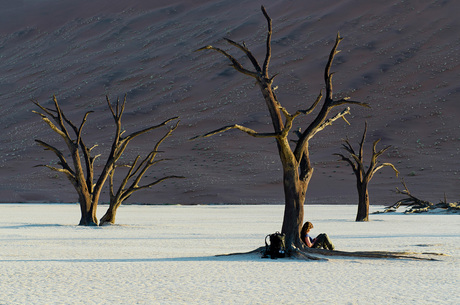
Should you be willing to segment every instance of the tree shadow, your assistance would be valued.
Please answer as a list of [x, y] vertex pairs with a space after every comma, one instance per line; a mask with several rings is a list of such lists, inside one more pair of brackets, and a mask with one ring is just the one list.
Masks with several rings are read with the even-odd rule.
[[194, 256], [167, 258], [166, 257], [162, 258], [100, 258], [102, 259], [94, 258], [82, 259], [78, 258], [74, 259], [1, 259], [0, 263], [15, 262], [43, 262], [50, 263], [48, 262], [65, 263], [143, 263], [147, 262], [154, 263], [181, 262], [217, 262], [222, 261], [227, 262], [234, 261], [238, 262], [259, 261], [263, 258], [257, 254], [246, 254], [244, 255], [224, 255]]
[[19, 224], [17, 225], [12, 225], [4, 226], [0, 226], [0, 229], [12, 229], [31, 228], [37, 228], [44, 227], [42, 228], [51, 227], [71, 227], [76, 225], [71, 225], [53, 224]]

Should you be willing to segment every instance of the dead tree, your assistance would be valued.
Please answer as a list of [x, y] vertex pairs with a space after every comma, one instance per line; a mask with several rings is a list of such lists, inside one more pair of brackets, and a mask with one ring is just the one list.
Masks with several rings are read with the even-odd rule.
[[60, 161], [58, 163], [59, 167], [48, 165], [39, 165], [64, 174], [70, 181], [74, 187], [78, 195], [81, 213], [81, 217], [79, 225], [98, 225], [98, 221], [96, 216], [96, 212], [102, 189], [111, 172], [113, 172], [116, 163], [122, 155], [130, 141], [137, 137], [150, 131], [166, 125], [170, 122], [179, 118], [171, 118], [158, 125], [151, 126], [123, 137], [121, 120], [125, 108], [126, 96], [121, 105], [118, 99], [114, 110], [108, 97], [106, 98], [108, 106], [112, 113], [116, 128], [114, 137], [110, 152], [106, 159], [105, 164], [97, 180], [95, 182], [94, 171], [94, 162], [100, 155], [92, 156], [92, 151], [97, 145], [90, 147], [86, 145], [83, 139], [83, 128], [91, 111], [86, 112], [79, 126], [75, 125], [72, 121], [67, 118], [59, 105], [55, 96], [53, 95], [54, 109], [44, 107], [34, 100], [34, 104], [40, 108], [42, 112], [33, 112], [40, 115], [43, 121], [64, 140], [71, 157], [73, 161], [68, 161], [61, 150], [41, 140], [34, 140], [47, 150], [53, 151]]
[[402, 206], [406, 206], [405, 214], [420, 213], [426, 212], [438, 209], [442, 209], [448, 212], [456, 213], [460, 213], [460, 201], [451, 203], [447, 202], [446, 196], [444, 196], [444, 200], [436, 204], [425, 200], [420, 199], [411, 194], [405, 183], [403, 179], [400, 179], [404, 187], [404, 191], [396, 188], [396, 193], [404, 195], [408, 198], [403, 198], [392, 205], [387, 207], [383, 212], [376, 212], [376, 214], [382, 213], [393, 212], [397, 211], [398, 208]]
[[[171, 135], [174, 130], [178, 127], [179, 121], [177, 121], [175, 125], [170, 129], [167, 132], [156, 144], [152, 151], [139, 163], [140, 158], [139, 154], [131, 165], [120, 165], [116, 164], [110, 172], [109, 175], [109, 190], [110, 200], [108, 209], [100, 221], [100, 225], [110, 224], [114, 224], [117, 210], [119, 206], [135, 192], [140, 190], [149, 188], [168, 179], [177, 178], [185, 178], [182, 176], [178, 176], [172, 175], [163, 177], [145, 185], [139, 185], [139, 183], [151, 166], [167, 160], [165, 159], [155, 160], [156, 155], [160, 152], [159, 147], [164, 140]], [[114, 176], [116, 167], [128, 167], [128, 171], [122, 180], [116, 192], [114, 186]]]
[[387, 150], [392, 146], [388, 146], [378, 151], [376, 149], [377, 144], [379, 143], [380, 139], [373, 142], [373, 151], [369, 167], [366, 169], [364, 165], [364, 144], [368, 126], [366, 121], [364, 132], [360, 143], [359, 144], [359, 150], [357, 154], [348, 139], [344, 140], [345, 144], [342, 144], [342, 148], [349, 153], [349, 158], [339, 153], [333, 155], [341, 156], [341, 160], [346, 162], [351, 165], [353, 171], [356, 177], [358, 196], [359, 200], [356, 221], [369, 221], [369, 199], [368, 184], [376, 172], [384, 167], [391, 167], [395, 172], [397, 177], [399, 173], [393, 164], [389, 163], [385, 163], [379, 164], [377, 159]]
[[272, 21], [262, 5], [262, 12], [268, 24], [266, 43], [266, 54], [262, 67], [246, 45], [235, 42], [229, 39], [225, 38], [228, 43], [243, 52], [252, 64], [253, 69], [247, 69], [231, 55], [222, 49], [208, 45], [196, 51], [210, 50], [217, 51], [229, 59], [232, 67], [239, 72], [255, 79], [260, 89], [270, 114], [274, 132], [262, 133], [237, 124], [224, 127], [197, 137], [208, 137], [218, 133], [233, 129], [237, 129], [257, 138], [272, 138], [276, 140], [279, 155], [283, 169], [283, 180], [285, 199], [285, 207], [282, 231], [286, 236], [286, 244], [289, 249], [294, 249], [303, 247], [300, 237], [300, 231], [303, 223], [305, 198], [308, 186], [313, 173], [313, 168], [310, 161], [309, 148], [309, 142], [316, 134], [339, 119], [350, 113], [349, 106], [328, 119], [330, 113], [335, 107], [347, 104], [351, 104], [368, 107], [366, 103], [352, 101], [348, 98], [334, 99], [333, 94], [332, 79], [333, 75], [330, 71], [334, 57], [339, 52], [337, 48], [342, 39], [338, 33], [326, 65], [324, 73], [325, 88], [325, 99], [317, 115], [309, 126], [302, 132], [297, 132], [298, 137], [293, 148], [289, 136], [294, 120], [301, 115], [309, 115], [319, 106], [323, 96], [322, 90], [309, 108], [304, 110], [298, 110], [292, 114], [280, 104], [274, 92], [273, 83], [277, 74], [270, 76], [268, 70], [271, 54]]

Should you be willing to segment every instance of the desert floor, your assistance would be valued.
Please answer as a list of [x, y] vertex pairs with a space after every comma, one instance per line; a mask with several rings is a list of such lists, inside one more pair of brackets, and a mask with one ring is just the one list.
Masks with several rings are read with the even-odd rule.
[[332, 304], [458, 304], [460, 243], [458, 215], [427, 214], [423, 215], [407, 215], [400, 213], [372, 215], [369, 223], [354, 223], [355, 207], [348, 205], [312, 205], [306, 207], [306, 217], [316, 225], [313, 234], [327, 232], [339, 250], [379, 250], [442, 253], [446, 256], [432, 256], [440, 261], [336, 258], [321, 262], [286, 259], [263, 259], [256, 254], [218, 258], [214, 255], [236, 252], [249, 251], [263, 245], [265, 236], [280, 229], [283, 211], [282, 205], [140, 206], [121, 206], [116, 225], [107, 227], [78, 227], [79, 207], [74, 204], [0, 204], [0, 304]]

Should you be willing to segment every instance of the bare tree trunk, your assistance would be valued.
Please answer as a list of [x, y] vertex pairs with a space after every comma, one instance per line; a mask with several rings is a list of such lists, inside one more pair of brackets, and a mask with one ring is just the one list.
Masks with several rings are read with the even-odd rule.
[[284, 233], [286, 237], [286, 246], [290, 249], [294, 248], [299, 248], [302, 246], [300, 232], [303, 224], [304, 214], [304, 204], [309, 181], [311, 176], [305, 181], [300, 181], [297, 168], [284, 173], [283, 180], [285, 199], [285, 207], [282, 228], [282, 233]]
[[88, 211], [86, 211], [82, 212], [81, 218], [79, 224], [79, 225], [86, 226], [97, 226], [98, 224], [97, 217], [96, 217], [94, 212], [94, 208], [92, 208]]
[[115, 224], [116, 214], [117, 210], [121, 203], [121, 202], [118, 204], [116, 204], [110, 203], [109, 207], [104, 215], [100, 220], [100, 225]]
[[369, 199], [368, 188], [368, 184], [362, 183], [364, 184], [358, 185], [358, 192], [359, 196], [358, 209], [356, 219], [356, 221], [368, 221], [369, 219]]
[[[98, 224], [97, 218], [96, 216], [96, 212], [92, 203], [92, 200], [90, 195], [83, 192], [79, 191], [79, 199], [81, 214], [79, 225], [86, 226], [97, 226]], [[79, 189], [76, 186], [77, 190]]]

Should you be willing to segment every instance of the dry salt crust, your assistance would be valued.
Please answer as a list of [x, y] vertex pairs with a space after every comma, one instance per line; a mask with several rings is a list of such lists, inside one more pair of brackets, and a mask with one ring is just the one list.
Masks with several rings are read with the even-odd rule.
[[[339, 250], [375, 250], [433, 252], [448, 254], [437, 261], [337, 258], [324, 262], [302, 261], [287, 259], [270, 260], [254, 255], [215, 257], [216, 254], [249, 251], [262, 245], [265, 235], [280, 229], [283, 207], [279, 205], [233, 206], [121, 206], [118, 217], [118, 225], [107, 227], [81, 227], [74, 225], [78, 222], [79, 208], [74, 204], [0, 204], [0, 223], [1, 241], [0, 248], [0, 304], [331, 304], [458, 304], [460, 241], [458, 215], [405, 215], [400, 213], [372, 215], [369, 223], [355, 223], [354, 219], [356, 207], [343, 205], [313, 205], [306, 207], [306, 214], [315, 225], [314, 234], [327, 231]], [[371, 207], [376, 211], [383, 207]]]

